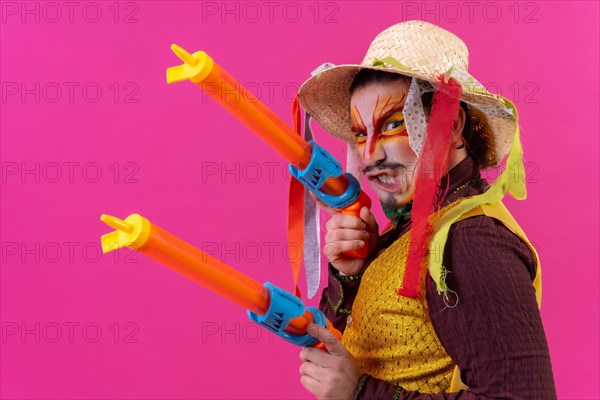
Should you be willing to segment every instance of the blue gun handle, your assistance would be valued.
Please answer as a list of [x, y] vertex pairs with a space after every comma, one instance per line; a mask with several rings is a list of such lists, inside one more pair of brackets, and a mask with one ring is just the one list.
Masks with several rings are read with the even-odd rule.
[[264, 286], [268, 288], [270, 295], [270, 303], [269, 308], [265, 314], [261, 316], [248, 310], [248, 317], [253, 321], [257, 323], [291, 343], [299, 346], [306, 347], [315, 345], [319, 340], [307, 333], [303, 335], [294, 335], [284, 331], [292, 319], [303, 315], [306, 309], [313, 314], [313, 322], [325, 327], [327, 327], [327, 320], [325, 316], [321, 311], [314, 307], [309, 307], [305, 308], [302, 300], [290, 293], [266, 281]]
[[336, 209], [342, 209], [352, 204], [359, 198], [361, 191], [360, 185], [356, 177], [348, 173], [344, 174], [348, 181], [348, 188], [340, 196], [329, 195], [321, 191], [320, 189], [329, 178], [338, 177], [342, 174], [342, 169], [340, 164], [327, 150], [320, 146], [314, 141], [309, 142], [312, 148], [310, 164], [302, 171], [291, 164], [289, 165], [290, 173], [321, 200], [326, 206]]

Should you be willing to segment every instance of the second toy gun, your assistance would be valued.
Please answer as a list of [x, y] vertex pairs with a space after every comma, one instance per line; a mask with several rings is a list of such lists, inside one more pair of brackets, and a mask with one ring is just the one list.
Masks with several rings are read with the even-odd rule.
[[102, 251], [106, 253], [124, 247], [128, 247], [166, 266], [237, 304], [248, 310], [248, 317], [291, 343], [304, 347], [311, 346], [326, 348], [316, 338], [307, 333], [307, 325], [312, 322], [325, 327], [340, 339], [342, 335], [326, 318], [320, 310], [313, 307], [304, 307], [302, 300], [290, 293], [268, 282], [263, 285], [152, 223], [138, 214], [133, 214], [123, 220], [107, 215], [102, 215], [101, 220], [116, 230], [101, 236]]
[[[371, 200], [361, 189], [359, 182], [354, 176], [348, 173], [342, 174], [342, 166], [329, 152], [312, 141], [308, 143], [290, 127], [217, 64], [204, 52], [200, 51], [190, 54], [174, 43], [171, 48], [184, 64], [167, 69], [167, 83], [189, 80], [197, 85], [249, 128], [288, 162], [291, 174], [297, 179], [326, 205], [343, 213], [358, 216], [362, 207], [371, 207]], [[368, 251], [367, 245], [359, 250], [351, 251], [344, 254], [356, 258], [366, 258]]]

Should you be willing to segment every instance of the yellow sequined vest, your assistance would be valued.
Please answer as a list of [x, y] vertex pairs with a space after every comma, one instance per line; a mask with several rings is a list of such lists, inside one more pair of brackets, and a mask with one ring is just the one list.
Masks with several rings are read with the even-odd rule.
[[[456, 391], [466, 387], [460, 381], [460, 373], [440, 342], [434, 330], [429, 317], [425, 295], [427, 273], [421, 273], [421, 295], [414, 299], [397, 295], [396, 290], [401, 287], [409, 246], [409, 232], [407, 232], [386, 249], [369, 265], [362, 277], [360, 287], [354, 302], [348, 324], [343, 336], [343, 344], [354, 357], [360, 370], [374, 377], [402, 387], [406, 390], [417, 390], [423, 393], [437, 393], [441, 391]], [[481, 205], [463, 214], [457, 221], [477, 215], [486, 215], [499, 220], [529, 246], [536, 259], [538, 267], [534, 284], [538, 298], [538, 305], [541, 300], [541, 275], [537, 253], [519, 226], [502, 203], [491, 205]], [[429, 218], [433, 226], [444, 213], [461, 202], [451, 204], [439, 210]], [[427, 268], [426, 260], [422, 268]]]

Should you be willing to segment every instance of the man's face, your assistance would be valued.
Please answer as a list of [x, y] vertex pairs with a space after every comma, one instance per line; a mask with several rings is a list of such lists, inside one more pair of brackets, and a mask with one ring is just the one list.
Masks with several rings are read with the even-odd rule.
[[364, 172], [369, 182], [376, 192], [382, 203], [391, 207], [395, 207], [406, 204], [412, 199], [414, 190], [414, 173], [417, 160], [417, 156], [410, 147], [404, 119], [402, 112], [410, 84], [404, 80], [382, 83], [373, 83], [356, 90], [353, 94], [351, 100], [351, 117], [352, 131], [358, 142], [358, 152], [365, 165]]

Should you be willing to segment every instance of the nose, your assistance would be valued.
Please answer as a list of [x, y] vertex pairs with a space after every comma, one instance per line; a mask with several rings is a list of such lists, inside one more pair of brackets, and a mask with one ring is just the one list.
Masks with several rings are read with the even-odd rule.
[[386, 156], [385, 151], [381, 142], [376, 135], [368, 135], [363, 151], [363, 160], [366, 166], [375, 165], [379, 163], [384, 160]]

